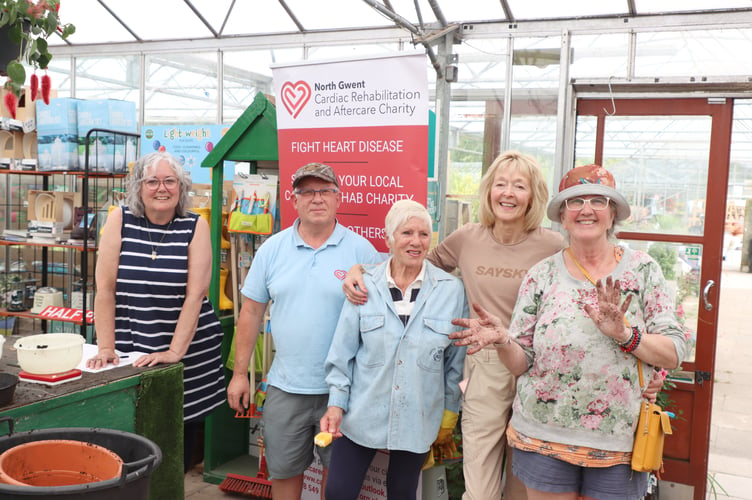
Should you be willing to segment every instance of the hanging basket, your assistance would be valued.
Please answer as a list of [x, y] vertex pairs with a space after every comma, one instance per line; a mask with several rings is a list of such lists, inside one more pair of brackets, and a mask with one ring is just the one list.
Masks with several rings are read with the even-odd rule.
[[[8, 63], [19, 58], [21, 54], [21, 46], [11, 41], [9, 37], [10, 29], [8, 25], [0, 26], [0, 76], [7, 76], [6, 69]], [[27, 21], [24, 25], [26, 32], [31, 27]]]

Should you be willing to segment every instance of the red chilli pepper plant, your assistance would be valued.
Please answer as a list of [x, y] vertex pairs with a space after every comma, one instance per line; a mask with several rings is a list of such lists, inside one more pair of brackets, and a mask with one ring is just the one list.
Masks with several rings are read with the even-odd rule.
[[50, 79], [46, 72], [40, 79], [36, 75], [36, 70], [46, 70], [53, 56], [48, 49], [48, 38], [55, 34], [65, 39], [76, 31], [74, 25], [61, 23], [59, 15], [60, 0], [0, 0], [0, 76], [8, 77], [3, 86], [7, 93], [3, 100], [12, 116], [26, 81], [27, 67], [32, 69], [30, 81], [32, 99], [37, 97], [41, 82], [41, 95], [45, 102], [49, 102]]

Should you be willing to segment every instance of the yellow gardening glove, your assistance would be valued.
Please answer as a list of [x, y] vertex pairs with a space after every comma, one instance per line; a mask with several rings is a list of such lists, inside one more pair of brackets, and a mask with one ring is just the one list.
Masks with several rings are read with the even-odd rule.
[[453, 438], [453, 431], [456, 425], [458, 418], [458, 414], [444, 409], [441, 425], [436, 439], [432, 446], [433, 453], [437, 456], [440, 461], [453, 458], [457, 452], [456, 445]]
[[433, 453], [433, 448], [431, 448], [428, 452], [421, 468], [422, 471], [432, 468], [435, 464]]

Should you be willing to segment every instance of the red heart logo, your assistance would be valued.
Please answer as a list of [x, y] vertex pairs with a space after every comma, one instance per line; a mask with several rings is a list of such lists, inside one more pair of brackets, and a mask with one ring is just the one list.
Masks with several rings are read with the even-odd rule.
[[286, 82], [282, 85], [281, 92], [281, 98], [284, 105], [288, 112], [293, 118], [297, 117], [309, 100], [311, 96], [311, 91], [310, 87], [306, 82], [301, 80], [295, 83]]
[[346, 271], [340, 270], [336, 270], [334, 273], [337, 278], [341, 281], [343, 281], [346, 277]]

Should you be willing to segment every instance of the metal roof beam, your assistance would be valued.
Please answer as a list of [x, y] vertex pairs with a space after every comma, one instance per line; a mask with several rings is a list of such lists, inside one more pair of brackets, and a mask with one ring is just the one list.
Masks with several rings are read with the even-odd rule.
[[718, 12], [698, 12], [694, 13], [626, 16], [589, 17], [585, 18], [564, 19], [518, 20], [513, 24], [505, 21], [483, 21], [462, 23], [461, 34], [465, 38], [497, 38], [507, 36], [560, 36], [562, 30], [567, 30], [574, 35], [642, 31], [672, 31], [731, 28], [749, 29], [752, 24], [752, 7]]
[[214, 36], [214, 37], [218, 37], [219, 33], [214, 29], [201, 13], [193, 4], [191, 0], [184, 0], [184, 2], [189, 8]]
[[248, 50], [294, 48], [302, 47], [363, 44], [396, 43], [407, 41], [412, 45], [412, 39], [405, 29], [394, 27], [386, 28], [366, 28], [354, 30], [325, 30], [302, 33], [295, 32], [272, 34], [271, 33], [245, 36], [225, 36], [218, 38], [185, 39], [97, 44], [80, 44], [69, 46], [49, 46], [50, 52], [54, 55], [62, 57], [69, 56], [106, 56], [145, 53], [171, 53], [224, 50]]

